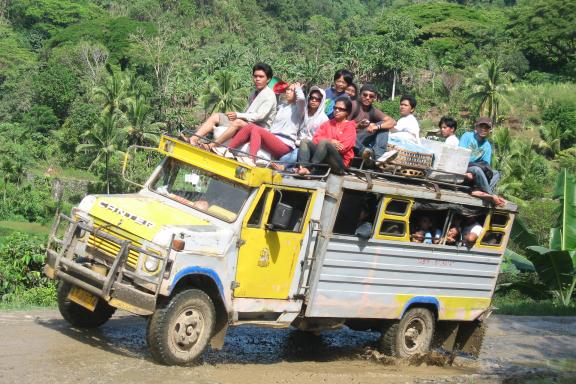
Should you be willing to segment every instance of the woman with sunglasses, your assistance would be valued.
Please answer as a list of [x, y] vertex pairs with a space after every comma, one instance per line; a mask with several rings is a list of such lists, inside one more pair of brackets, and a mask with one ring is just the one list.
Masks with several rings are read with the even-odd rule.
[[373, 106], [377, 98], [378, 94], [375, 87], [371, 84], [364, 84], [360, 90], [360, 97], [358, 101], [353, 101], [353, 111], [349, 119], [356, 122], [357, 134], [356, 142], [354, 150], [356, 154], [360, 155], [366, 160], [377, 158], [383, 155], [387, 150], [388, 134], [389, 130], [395, 126], [396, 121], [392, 118]]
[[334, 112], [334, 118], [322, 124], [314, 134], [312, 140], [306, 139], [301, 141], [298, 157], [298, 161], [305, 164], [299, 166], [296, 171], [300, 175], [307, 175], [311, 173], [308, 164], [328, 164], [334, 174], [343, 174], [344, 170], [349, 164], [354, 155], [353, 149], [356, 138], [356, 123], [347, 119], [352, 110], [352, 104], [348, 97], [342, 97], [336, 100], [333, 110]]
[[328, 118], [324, 111], [324, 105], [326, 98], [324, 90], [317, 86], [312, 86], [309, 91], [304, 112], [298, 133], [298, 137], [295, 143], [297, 147], [289, 153], [280, 158], [280, 163], [290, 166], [297, 162], [298, 148], [302, 140], [307, 139], [311, 140], [315, 132], [324, 122], [328, 121]]

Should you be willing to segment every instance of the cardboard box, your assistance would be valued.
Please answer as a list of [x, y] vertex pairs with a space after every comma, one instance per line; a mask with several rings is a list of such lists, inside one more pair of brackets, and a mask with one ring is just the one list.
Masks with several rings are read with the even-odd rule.
[[421, 144], [434, 152], [434, 158], [432, 168], [433, 169], [441, 172], [436, 172], [432, 171], [429, 177], [434, 180], [451, 183], [461, 184], [464, 180], [464, 175], [467, 169], [471, 153], [470, 149], [448, 146], [442, 142], [426, 139], [421, 139]]

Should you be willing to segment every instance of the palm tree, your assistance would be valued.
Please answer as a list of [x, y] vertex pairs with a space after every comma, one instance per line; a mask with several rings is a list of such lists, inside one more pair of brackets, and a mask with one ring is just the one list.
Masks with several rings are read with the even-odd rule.
[[110, 160], [115, 155], [122, 155], [125, 153], [119, 149], [125, 135], [125, 129], [122, 128], [120, 123], [121, 115], [108, 110], [103, 112], [99, 120], [92, 129], [88, 131], [83, 135], [90, 143], [79, 144], [76, 148], [77, 152], [84, 151], [95, 156], [89, 168], [89, 169], [104, 158], [105, 165], [105, 176], [108, 195], [110, 192]]
[[235, 111], [243, 109], [246, 104], [247, 89], [245, 88], [236, 74], [228, 70], [216, 71], [214, 76], [208, 80], [207, 84], [199, 100], [204, 106], [205, 110], [210, 109], [210, 113], [217, 112]]
[[93, 98], [102, 102], [104, 110], [114, 114], [116, 110], [121, 110], [124, 105], [124, 101], [127, 96], [127, 82], [121, 74], [114, 72], [110, 65], [106, 63], [106, 69], [110, 76], [106, 81], [104, 85], [93, 88]]
[[478, 112], [481, 115], [486, 115], [490, 117], [495, 124], [501, 103], [505, 103], [509, 104], [506, 97], [510, 90], [510, 83], [511, 77], [508, 72], [504, 72], [500, 64], [496, 60], [492, 60], [482, 64], [478, 67], [478, 71], [471, 80], [470, 85], [473, 93], [469, 96], [467, 100], [479, 103]]
[[542, 138], [538, 145], [539, 149], [540, 149], [547, 153], [552, 155], [552, 157], [556, 157], [560, 153], [562, 149], [562, 140], [564, 137], [562, 130], [557, 123], [546, 126], [542, 126], [540, 129], [540, 134]]
[[143, 96], [140, 95], [127, 100], [127, 105], [126, 118], [128, 122], [126, 128], [129, 144], [143, 145], [147, 143], [157, 144], [159, 140], [159, 135], [162, 129], [166, 127], [166, 123], [156, 122], [150, 122], [150, 117], [152, 110]]

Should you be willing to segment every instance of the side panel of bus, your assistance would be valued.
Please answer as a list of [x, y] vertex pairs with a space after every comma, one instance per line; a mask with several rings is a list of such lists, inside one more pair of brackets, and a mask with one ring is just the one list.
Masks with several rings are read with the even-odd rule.
[[[412, 243], [407, 235], [409, 228], [408, 218], [414, 201], [401, 196], [385, 196], [381, 201], [372, 238], [364, 240], [352, 235], [335, 234], [331, 236], [322, 255], [317, 255], [316, 261], [322, 265], [317, 266], [305, 316], [316, 317], [394, 319], [400, 318], [409, 306], [416, 304], [432, 305], [436, 308], [439, 320], [473, 320], [489, 307], [500, 265], [503, 245], [496, 246], [480, 244], [470, 249], [463, 246]], [[492, 231], [502, 231], [506, 241], [509, 221], [496, 230], [491, 223], [489, 215], [484, 227]], [[395, 204], [393, 209], [388, 209], [390, 204]]]

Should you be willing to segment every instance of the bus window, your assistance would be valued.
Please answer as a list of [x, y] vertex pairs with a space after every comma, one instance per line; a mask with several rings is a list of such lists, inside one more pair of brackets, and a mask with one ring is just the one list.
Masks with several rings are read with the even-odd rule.
[[509, 218], [508, 214], [500, 213], [493, 213], [491, 217], [490, 224], [492, 227], [496, 227], [503, 228], [507, 225]]
[[252, 227], [259, 227], [261, 223], [264, 210], [265, 203], [270, 190], [270, 188], [266, 188], [266, 190], [262, 194], [258, 202], [247, 223], [247, 226]]
[[439, 244], [443, 236], [443, 232], [448, 215], [448, 210], [416, 210], [412, 212], [410, 219], [410, 229], [411, 241], [420, 243]]
[[483, 237], [481, 241], [481, 245], [498, 246], [502, 244], [503, 239], [504, 235], [504, 232], [487, 231]]
[[404, 237], [406, 234], [406, 223], [402, 221], [399, 221], [386, 219], [382, 221], [379, 233], [382, 235], [400, 237]]
[[409, 203], [409, 201], [403, 200], [397, 200], [393, 199], [392, 201], [391, 199], [386, 207], [385, 214], [404, 216], [405, 215], [408, 209]]
[[351, 235], [355, 235], [357, 229], [362, 225], [366, 223], [374, 224], [380, 199], [379, 195], [369, 192], [350, 190], [344, 190], [337, 215], [333, 230], [333, 234]]

